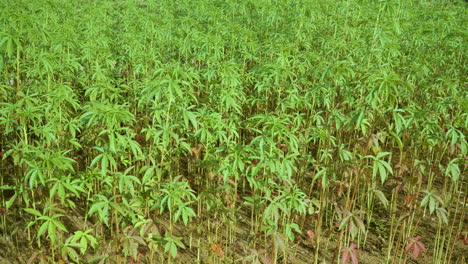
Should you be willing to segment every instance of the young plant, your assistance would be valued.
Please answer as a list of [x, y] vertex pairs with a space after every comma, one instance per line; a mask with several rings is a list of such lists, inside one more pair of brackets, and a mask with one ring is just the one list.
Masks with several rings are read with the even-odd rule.
[[420, 236], [416, 236], [418, 237], [406, 238], [407, 244], [405, 247], [405, 253], [410, 254], [411, 254], [411, 257], [416, 260], [420, 258], [421, 254], [422, 253], [426, 253], [427, 251], [424, 244], [423, 244], [421, 240], [424, 239]]
[[349, 247], [342, 248], [341, 251], [342, 253], [341, 264], [347, 264], [351, 263], [354, 264], [358, 264], [359, 262], [359, 253], [357, 249], [357, 244], [353, 243], [351, 243]]

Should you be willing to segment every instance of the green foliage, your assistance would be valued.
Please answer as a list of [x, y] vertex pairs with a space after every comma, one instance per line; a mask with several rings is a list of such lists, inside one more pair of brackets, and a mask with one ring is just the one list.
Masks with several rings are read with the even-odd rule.
[[178, 237], [168, 236], [168, 235], [163, 238], [164, 242], [164, 251], [170, 253], [170, 254], [173, 258], [177, 257], [178, 252], [178, 248], [185, 248], [185, 246], [182, 242], [181, 239], [183, 238]]
[[393, 171], [390, 165], [387, 161], [383, 160], [382, 158], [391, 154], [392, 153], [386, 152], [382, 152], [377, 154], [377, 156], [373, 156], [369, 155], [364, 157], [365, 158], [371, 159], [373, 160], [373, 164], [372, 169], [373, 169], [372, 176], [373, 180], [378, 174], [380, 175], [381, 183], [384, 184], [388, 177], [388, 174], [393, 174]]
[[[207, 1], [134, 0], [110, 1], [19, 0], [0, 3], [0, 232], [20, 246], [27, 245], [29, 262], [74, 262], [159, 263], [184, 261], [188, 255], [193, 262], [319, 263], [358, 262], [357, 246], [366, 251], [382, 238], [388, 253], [383, 262], [406, 262], [404, 251], [417, 254], [422, 248], [415, 239], [405, 251], [404, 241], [427, 229], [436, 244], [427, 251], [433, 263], [457, 263], [455, 234], [460, 233], [466, 189], [467, 125], [466, 3], [462, 1], [333, 1], [303, 0]], [[301, 250], [304, 229], [314, 243], [314, 252], [304, 260]], [[327, 252], [335, 244], [332, 260]]]
[[84, 255], [88, 248], [89, 247], [94, 248], [96, 247], [98, 242], [96, 238], [90, 233], [94, 231], [93, 229], [89, 229], [85, 231], [84, 232], [79, 230], [74, 232], [74, 234], [66, 240], [70, 243], [70, 245], [78, 244], [79, 245], [80, 253]]
[[421, 207], [428, 207], [431, 215], [434, 212], [439, 204], [443, 204], [443, 202], [440, 196], [439, 196], [433, 192], [425, 190], [426, 191], [422, 191], [426, 194], [425, 196], [421, 202]]
[[38, 244], [40, 244], [39, 240], [45, 233], [52, 243], [55, 243], [57, 239], [57, 231], [60, 230], [64, 232], [68, 232], [66, 228], [63, 224], [59, 219], [65, 215], [61, 214], [54, 214], [50, 216], [43, 214], [36, 210], [32, 208], [25, 208], [24, 210], [28, 213], [35, 216], [35, 220], [28, 223], [27, 228], [29, 228], [35, 225], [39, 225], [39, 230], [38, 228], [37, 234]]

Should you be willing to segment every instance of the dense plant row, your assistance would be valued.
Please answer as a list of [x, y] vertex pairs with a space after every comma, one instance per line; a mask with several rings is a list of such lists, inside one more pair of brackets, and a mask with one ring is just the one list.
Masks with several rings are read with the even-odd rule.
[[382, 263], [404, 263], [409, 257], [427, 263], [463, 263], [468, 235], [466, 228], [467, 103], [466, 3], [459, 1], [274, 1], [268, 0], [218, 1], [115, 1], [5, 0], [0, 2], [0, 142], [1, 168], [0, 212], [3, 256], [11, 259], [20, 247], [33, 249], [29, 255], [18, 255], [18, 262], [131, 263], [326, 263], [369, 263], [372, 256]]

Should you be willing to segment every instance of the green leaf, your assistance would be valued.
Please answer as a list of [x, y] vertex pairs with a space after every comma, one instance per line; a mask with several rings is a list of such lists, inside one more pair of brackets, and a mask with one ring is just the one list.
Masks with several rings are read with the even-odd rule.
[[17, 197], [17, 193], [15, 192], [13, 196], [7, 201], [6, 201], [5, 205], [6, 203], [6, 209], [10, 209]]
[[339, 230], [341, 230], [348, 224], [350, 219], [350, 215], [348, 215], [344, 218], [343, 218], [339, 227]]
[[374, 178], [376, 177], [379, 170], [380, 169], [379, 162], [378, 160], [374, 160], [373, 165], [373, 170], [372, 179], [376, 179]]
[[109, 158], [108, 160], [109, 155], [105, 154], [104, 153], [101, 159], [101, 174], [104, 175], [106, 174], [109, 163]]
[[173, 243], [171, 243], [171, 245], [170, 252], [172, 257], [175, 258], [177, 255], [177, 246]]
[[421, 202], [421, 207], [423, 207], [427, 205], [428, 204], [430, 197], [431, 199], [431, 195], [430, 193], [426, 195]]
[[379, 200], [384, 206], [386, 208], [388, 208], [389, 203], [383, 192], [379, 190], [374, 190], [374, 193]]
[[82, 236], [80, 240], [80, 245], [82, 246], [81, 250], [80, 250], [82, 254], [84, 254], [88, 246], [88, 239], [84, 236]]
[[176, 241], [176, 243], [178, 246], [179, 247], [185, 249], [185, 246], [180, 239]]
[[455, 182], [457, 182], [459, 179], [460, 173], [460, 169], [458, 165], [455, 163], [459, 160], [458, 159], [454, 159], [450, 161], [445, 172], [445, 175], [449, 177]]
[[294, 242], [295, 236], [293, 230], [297, 232], [297, 233], [301, 233], [301, 232], [298, 225], [294, 223], [290, 224], [287, 224], [286, 227], [286, 233], [288, 237], [291, 242]]
[[89, 208], [88, 214], [91, 215], [102, 208], [105, 204], [104, 202], [98, 202], [94, 204], [93, 204], [90, 209]]
[[40, 212], [34, 209], [30, 208], [27, 208], [23, 209], [23, 210], [30, 214], [34, 215], [38, 217], [40, 217], [43, 215]]
[[59, 221], [57, 220], [55, 220], [53, 221], [56, 227], [57, 227], [64, 232], [68, 232], [68, 231], [64, 225]]
[[447, 211], [443, 208], [437, 208], [436, 210], [436, 214], [438, 218], [439, 221], [447, 225], [448, 224]]
[[434, 211], [436, 207], [436, 203], [434, 198], [432, 197], [430, 197], [429, 202], [430, 213], [432, 214]]
[[54, 243], [56, 239], [56, 229], [53, 221], [49, 221], [48, 224], [48, 234], [50, 238], [52, 243]]
[[44, 234], [48, 227], [49, 223], [50, 222], [44, 222], [39, 229], [37, 235], [37, 237], [41, 237]]
[[382, 161], [382, 163], [386, 169], [390, 174], [393, 174], [393, 170], [388, 162], [384, 161]]
[[387, 178], [387, 173], [384, 166], [383, 165], [384, 162], [380, 161], [379, 160], [378, 164], [380, 176], [381, 176], [381, 181], [383, 185], [384, 183]]
[[90, 167], [94, 167], [97, 163], [97, 161], [98, 163], [100, 159], [101, 160], [103, 156], [102, 152], [101, 154], [98, 154], [92, 161], [90, 165]]
[[71, 247], [68, 247], [68, 250], [67, 255], [74, 261], [78, 263], [79, 261], [79, 256], [75, 249]]

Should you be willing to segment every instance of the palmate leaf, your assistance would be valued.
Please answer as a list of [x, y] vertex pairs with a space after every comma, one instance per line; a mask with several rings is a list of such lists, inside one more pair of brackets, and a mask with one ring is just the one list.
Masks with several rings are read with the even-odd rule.
[[291, 223], [286, 225], [286, 234], [291, 242], [294, 242], [295, 236], [293, 231], [298, 232], [296, 233], [301, 233], [301, 231], [298, 225], [294, 223]]
[[382, 159], [383, 158], [392, 154], [389, 152], [381, 152], [374, 156], [370, 155], [363, 157], [365, 158], [372, 159], [373, 161], [373, 165], [372, 167], [373, 171], [372, 175], [372, 179], [376, 178], [377, 174], [379, 174], [381, 179], [381, 182], [383, 185], [388, 177], [388, 174], [393, 174], [393, 170], [388, 162]]
[[[462, 182], [464, 169], [463, 133], [468, 122], [464, 104], [464, 33], [463, 20], [464, 6], [459, 4], [439, 4], [435, 1], [382, 1], [376, 5], [373, 1], [330, 1], [318, 4], [313, 1], [131, 1], [101, 1], [98, 7], [90, 1], [21, 1], [19, 6], [4, 4], [0, 34], [0, 59], [4, 61], [0, 89], [0, 127], [2, 140], [1, 153], [15, 147], [11, 157], [18, 161], [5, 176], [20, 186], [15, 204], [42, 209], [59, 195], [95, 210], [90, 219], [100, 229], [102, 215], [114, 213], [117, 200], [101, 201], [95, 193], [121, 192], [127, 215], [120, 215], [110, 232], [112, 236], [144, 215], [153, 219], [175, 216], [177, 224], [191, 222], [192, 200], [171, 192], [161, 216], [148, 208], [161, 206], [159, 194], [163, 182], [179, 173], [184, 174], [201, 199], [198, 209], [207, 214], [200, 222], [203, 230], [205, 220], [218, 217], [224, 219], [221, 229], [229, 224], [226, 212], [235, 220], [239, 215], [222, 204], [221, 191], [212, 191], [222, 179], [234, 187], [230, 193], [255, 197], [251, 202], [253, 223], [261, 219], [266, 208], [279, 192], [273, 185], [297, 184], [299, 189], [320, 200], [317, 210], [310, 211], [311, 217], [334, 221], [329, 202], [343, 204], [335, 192], [349, 189], [348, 208], [364, 208], [378, 211], [366, 197], [374, 198], [388, 208], [387, 194], [377, 190], [367, 195], [368, 186], [388, 182], [393, 166], [389, 156], [367, 161], [370, 169], [364, 170], [353, 154], [369, 153], [359, 139], [381, 131], [397, 134], [380, 145], [382, 152], [401, 147], [399, 155], [409, 167], [396, 191], [424, 188], [427, 183], [423, 176], [417, 184], [406, 179], [439, 173], [435, 167], [440, 162], [449, 182]], [[24, 149], [29, 144], [40, 146], [46, 143], [54, 153], [71, 147], [80, 160], [81, 182], [89, 192], [79, 198], [81, 192], [62, 178], [70, 171], [38, 165], [38, 170], [24, 178], [30, 168], [21, 159], [39, 163], [40, 158]], [[269, 208], [278, 212], [282, 228], [303, 216], [304, 208], [299, 199], [291, 198]], [[254, 142], [246, 158], [228, 158], [231, 144], [245, 145], [260, 134], [265, 140]], [[154, 167], [141, 174], [130, 173], [143, 182], [143, 187], [133, 178], [117, 178], [114, 173], [132, 165]], [[444, 222], [443, 204], [428, 196], [426, 208]], [[101, 152], [88, 148], [106, 143], [117, 164], [113, 168], [111, 159], [101, 162]], [[199, 143], [206, 146], [199, 159], [193, 160], [186, 156], [187, 141], [191, 147]], [[114, 250], [101, 245], [102, 264], [118, 260]], [[322, 175], [308, 171], [319, 155], [328, 171]], [[424, 159], [428, 167], [423, 173], [404, 160], [408, 159]], [[350, 167], [370, 175], [362, 177], [340, 177]], [[148, 127], [148, 141], [138, 140], [130, 135]], [[62, 243], [43, 249], [44, 260]], [[460, 158], [457, 169], [447, 163], [454, 157]], [[227, 234], [219, 237], [221, 245], [232, 238]], [[37, 94], [24, 101], [20, 92]], [[71, 118], [78, 120], [74, 128], [66, 127]], [[24, 217], [35, 220], [38, 216], [23, 211]], [[249, 120], [256, 115], [265, 115], [265, 120]], [[259, 238], [252, 245], [267, 247]], [[231, 260], [238, 262], [260, 262], [259, 257], [254, 260]], [[348, 219], [355, 227], [360, 232], [359, 222]], [[273, 261], [287, 261], [280, 253]], [[337, 147], [344, 144], [353, 156]], [[62, 183], [53, 186], [52, 178], [58, 178]], [[33, 227], [38, 230], [44, 220], [40, 220]], [[5, 216], [16, 218], [14, 209]], [[308, 176], [317, 177], [311, 186]], [[134, 199], [141, 201], [141, 205], [129, 203]], [[449, 183], [447, 191], [456, 191]], [[293, 152], [299, 157], [286, 157]], [[317, 252], [326, 254], [322, 246]], [[132, 114], [134, 121], [125, 121]], [[61, 89], [62, 83], [71, 89]], [[246, 178], [251, 188], [244, 186]], [[6, 106], [10, 100], [15, 107]], [[310, 161], [301, 160], [308, 155]]]
[[68, 258], [77, 263], [79, 263], [79, 255], [75, 249], [76, 248], [82, 249], [82, 247], [80, 244], [74, 243], [68, 243], [63, 246], [61, 251], [63, 259], [64, 258]]
[[355, 243], [351, 243], [351, 245], [347, 248], [342, 248], [341, 251], [343, 255], [342, 256], [340, 264], [347, 264], [351, 262], [353, 264], [358, 264], [358, 262], [359, 254], [357, 250], [357, 246]]
[[139, 245], [144, 245], [146, 244], [143, 238], [136, 235], [134, 234], [138, 231], [131, 226], [126, 226], [123, 231], [123, 235], [121, 239], [124, 253], [125, 256], [130, 256], [136, 259], [138, 255], [138, 249]]
[[136, 141], [129, 139], [127, 139], [126, 142], [128, 145], [132, 153], [135, 158], [142, 158], [143, 152], [142, 152], [140, 144]]
[[35, 189], [33, 188], [39, 184], [37, 183], [42, 183], [40, 184], [45, 185], [45, 176], [43, 172], [43, 169], [36, 166], [34, 167], [33, 167], [26, 173], [25, 180], [28, 179], [29, 179], [29, 185], [30, 189]]
[[326, 187], [328, 182], [328, 168], [323, 168], [314, 176], [314, 180], [321, 179], [322, 183], [322, 187]]
[[442, 223], [448, 225], [447, 210], [443, 208], [439, 207], [435, 210], [438, 219], [440, 223]]
[[[267, 221], [272, 220], [277, 222], [280, 217], [280, 210], [286, 211], [286, 209], [283, 209], [284, 208], [283, 205], [278, 202], [279, 198], [274, 199], [276, 200], [271, 201], [271, 202], [266, 208], [263, 215], [264, 216], [264, 220]], [[270, 199], [265, 199], [268, 200]]]
[[445, 175], [449, 177], [454, 181], [452, 182], [456, 182], [459, 180], [460, 174], [460, 169], [457, 163], [459, 159], [457, 157], [456, 159], [452, 159], [447, 166], [446, 170], [445, 171]]
[[9, 34], [5, 32], [1, 32], [3, 33], [0, 35], [2, 38], [0, 41], [0, 48], [6, 47], [5, 50], [6, 51], [5, 53], [9, 58], [13, 58], [14, 54], [14, 50], [15, 44], [20, 48], [21, 46], [19, 40], [12, 35]]
[[405, 239], [409, 242], [405, 248], [405, 253], [411, 253], [412, 258], [414, 259], [418, 259], [420, 255], [421, 252], [424, 253], [427, 251], [424, 244], [421, 242], [422, 238], [421, 236], [416, 236], [418, 237], [409, 238]]
[[181, 242], [182, 238], [178, 237], [167, 236], [163, 239], [167, 242], [166, 243], [164, 247], [164, 250], [166, 253], [169, 252], [173, 258], [177, 257], [178, 251], [178, 247], [185, 249], [185, 245]]
[[432, 215], [438, 205], [439, 204], [443, 204], [443, 202], [442, 198], [433, 192], [432, 192], [425, 190], [426, 191], [422, 191], [427, 194], [426, 195], [421, 202], [420, 208], [421, 207], [429, 207], [430, 214]]
[[344, 148], [346, 147], [342, 144], [339, 148], [339, 155], [340, 159], [342, 162], [349, 161], [353, 158], [353, 156], [352, 152]]
[[68, 232], [64, 225], [58, 220], [56, 220], [64, 215], [60, 214], [56, 214], [51, 217], [43, 215], [40, 214], [37, 210], [29, 208], [26, 208], [25, 211], [34, 215], [39, 216], [35, 221], [32, 221], [28, 223], [27, 228], [29, 228], [35, 224], [39, 222], [42, 222], [41, 226], [40, 226], [36, 236], [38, 239], [42, 236], [47, 232], [48, 237], [50, 238], [52, 243], [56, 243], [55, 242], [57, 235], [57, 229], [59, 229], [64, 232]]
[[99, 214], [98, 215], [100, 220], [104, 222], [108, 227], [109, 224], [108, 218], [109, 216], [109, 212], [113, 204], [118, 205], [110, 201], [116, 197], [116, 196], [110, 199], [103, 195], [98, 194], [94, 196], [98, 197], [97, 198], [90, 208], [88, 212], [89, 215], [93, 215], [95, 213]]
[[341, 220], [339, 227], [339, 230], [341, 230], [345, 227], [347, 227], [349, 232], [351, 233], [351, 237], [353, 238], [360, 232], [365, 233], [365, 225], [361, 218], [358, 216], [363, 213], [365, 213], [364, 212], [360, 210], [356, 210], [352, 212], [348, 210], [344, 210], [341, 212], [345, 215], [344, 216]]
[[185, 203], [183, 206], [179, 207], [175, 215], [175, 221], [176, 223], [180, 216], [182, 216], [182, 217], [183, 222], [186, 226], [188, 223], [189, 218], [197, 216], [196, 215], [196, 214], [192, 208], [191, 208], [187, 206], [191, 203], [189, 202], [190, 203]]
[[88, 245], [92, 247], [93, 248], [95, 248], [97, 244], [97, 240], [94, 236], [90, 234], [90, 233], [95, 230], [91, 229], [89, 229], [85, 231], [84, 232], [79, 230], [74, 233], [71, 237], [67, 239], [67, 244], [69, 241], [70, 245], [75, 244], [79, 244], [79, 246], [81, 254], [85, 254], [86, 250], [88, 249]]
[[64, 202], [66, 197], [66, 195], [64, 186], [60, 180], [56, 178], [53, 178], [48, 181], [49, 182], [54, 182], [51, 189], [50, 190], [49, 199], [52, 199], [57, 193], [63, 205]]
[[[196, 112], [188, 111], [189, 109], [185, 110], [185, 108], [182, 113], [183, 113], [184, 123], [186, 128], [190, 127], [189, 126], [189, 121], [195, 130], [197, 130], [199, 126], [198, 124]], [[190, 107], [190, 109], [193, 108], [195, 107], [193, 106], [194, 107]]]
[[115, 175], [118, 177], [118, 184], [119, 192], [123, 194], [125, 193], [129, 193], [133, 195], [135, 194], [135, 184], [141, 185], [141, 182], [137, 177], [132, 175], [128, 175], [128, 173], [133, 169], [133, 165], [132, 167], [127, 168], [124, 173], [117, 172]]
[[386, 161], [379, 161], [379, 170], [381, 178], [381, 183], [384, 184], [388, 177], [387, 172], [390, 172], [388, 173], [393, 174], [392, 168], [390, 166]]

